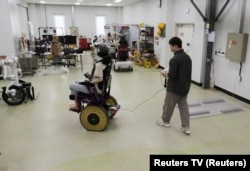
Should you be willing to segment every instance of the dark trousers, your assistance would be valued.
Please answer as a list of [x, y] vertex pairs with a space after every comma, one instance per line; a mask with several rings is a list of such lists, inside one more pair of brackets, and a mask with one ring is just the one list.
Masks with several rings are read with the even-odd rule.
[[173, 112], [177, 104], [178, 104], [178, 106], [180, 114], [181, 126], [185, 128], [190, 128], [190, 120], [189, 109], [187, 101], [187, 96], [184, 96], [182, 97], [170, 92], [167, 92], [166, 90], [166, 94], [164, 103], [163, 107], [162, 120], [167, 123], [170, 123], [171, 118], [173, 114]]

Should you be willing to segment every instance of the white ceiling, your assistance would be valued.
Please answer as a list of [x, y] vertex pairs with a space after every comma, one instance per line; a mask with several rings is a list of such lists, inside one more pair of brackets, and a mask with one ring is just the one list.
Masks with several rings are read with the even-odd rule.
[[[144, 0], [122, 0], [122, 1], [118, 3], [114, 3], [114, 0], [43, 0], [46, 1], [46, 4], [63, 5], [75, 5], [75, 2], [80, 2], [80, 5], [93, 6], [106, 6], [106, 4], [111, 3], [112, 3], [112, 6], [124, 6], [133, 4]], [[28, 3], [36, 3], [40, 4], [40, 0], [24, 0]]]

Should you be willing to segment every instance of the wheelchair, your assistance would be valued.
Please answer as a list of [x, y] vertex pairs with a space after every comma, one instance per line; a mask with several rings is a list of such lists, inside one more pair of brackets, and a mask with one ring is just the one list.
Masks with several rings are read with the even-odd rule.
[[30, 82], [27, 82], [23, 80], [19, 79], [19, 75], [21, 71], [18, 72], [17, 65], [18, 58], [16, 57], [10, 57], [4, 60], [4, 66], [7, 67], [8, 67], [9, 73], [6, 73], [6, 79], [10, 81], [9, 85], [7, 86], [2, 87], [2, 99], [9, 105], [13, 105], [11, 106], [23, 104], [21, 103], [26, 102], [29, 100], [34, 100], [34, 88]]
[[129, 53], [130, 49], [128, 47], [127, 41], [124, 36], [122, 36], [120, 41], [119, 42], [120, 45], [119, 46], [116, 59], [115, 58], [114, 69], [115, 72], [120, 71], [131, 71], [131, 72], [133, 71], [133, 67], [134, 67], [132, 62], [129, 59]]
[[[81, 102], [81, 107], [80, 111], [75, 111], [79, 113], [80, 113], [79, 117], [81, 125], [87, 130], [90, 131], [104, 131], [106, 128], [108, 124], [110, 119], [112, 119], [120, 108], [120, 106], [117, 101], [115, 97], [113, 97], [110, 93], [112, 77], [112, 75], [110, 74], [112, 66], [112, 62], [106, 66], [106, 67], [103, 72], [103, 76], [104, 76], [102, 84], [102, 93], [98, 94], [97, 90], [94, 84], [90, 83], [89, 81], [79, 82], [79, 84], [85, 85], [90, 93], [85, 94], [87, 93], [78, 92], [76, 96], [77, 100]], [[91, 80], [91, 76], [89, 73], [85, 73], [84, 75], [87, 79]], [[70, 100], [75, 100], [75, 95], [71, 95], [69, 96]]]
[[24, 101], [25, 103], [29, 100], [34, 100], [35, 98], [34, 88], [30, 82], [26, 82], [22, 80], [19, 80], [20, 85], [12, 85], [5, 87], [7, 86], [2, 87], [2, 99], [9, 105], [13, 105], [11, 106], [18, 105], [19, 105], [23, 103]]

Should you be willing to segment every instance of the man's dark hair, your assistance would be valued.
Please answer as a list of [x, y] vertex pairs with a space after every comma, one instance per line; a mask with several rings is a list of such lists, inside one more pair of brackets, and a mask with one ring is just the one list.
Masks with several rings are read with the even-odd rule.
[[176, 45], [180, 48], [182, 48], [182, 40], [178, 37], [174, 37], [169, 40], [169, 44], [174, 46], [175, 45]]

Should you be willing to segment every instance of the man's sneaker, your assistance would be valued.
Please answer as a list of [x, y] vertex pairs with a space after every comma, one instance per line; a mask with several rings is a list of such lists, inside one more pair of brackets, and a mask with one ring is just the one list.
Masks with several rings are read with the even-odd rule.
[[191, 130], [188, 128], [181, 127], [181, 131], [183, 131], [186, 135], [190, 135], [191, 134]]
[[165, 122], [162, 120], [157, 120], [156, 123], [159, 127], [160, 126], [167, 127], [168, 128], [172, 126], [170, 124]]

